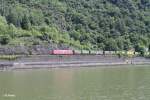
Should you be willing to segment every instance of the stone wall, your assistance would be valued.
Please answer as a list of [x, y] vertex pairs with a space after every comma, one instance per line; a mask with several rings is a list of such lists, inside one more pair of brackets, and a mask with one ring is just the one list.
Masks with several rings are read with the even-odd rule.
[[0, 46], [0, 55], [13, 55], [11, 54], [20, 55], [44, 55], [49, 54], [50, 50], [55, 49], [69, 49], [69, 46], [65, 45], [60, 44], [62, 45], [51, 44], [47, 44], [45, 45], [38, 45], [26, 46], [22, 45], [16, 46], [8, 45], [10, 46]]

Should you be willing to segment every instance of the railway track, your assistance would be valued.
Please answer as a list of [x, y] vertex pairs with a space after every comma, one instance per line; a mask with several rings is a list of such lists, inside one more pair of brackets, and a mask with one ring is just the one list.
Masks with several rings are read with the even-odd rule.
[[140, 58], [128, 59], [119, 58], [110, 56], [106, 57], [102, 56], [65, 56], [61, 57], [57, 56], [49, 57], [50, 56], [41, 57], [37, 57], [33, 56], [35, 57], [25, 58], [19, 59], [15, 61], [0, 61], [0, 70], [6, 70], [23, 69], [28, 69], [45, 68], [62, 67], [74, 67], [85, 66], [89, 66], [106, 65], [117, 65], [134, 64], [150, 64], [150, 59]]

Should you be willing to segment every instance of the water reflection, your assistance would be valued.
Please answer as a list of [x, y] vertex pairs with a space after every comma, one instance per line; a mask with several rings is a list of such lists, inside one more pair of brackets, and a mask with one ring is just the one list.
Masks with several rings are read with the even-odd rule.
[[146, 67], [140, 66], [142, 67], [130, 67], [118, 68], [120, 67], [114, 68], [99, 68], [97, 67], [93, 68], [89, 68], [67, 69], [53, 69], [48, 71], [46, 70], [25, 71], [3, 72], [0, 73], [0, 100], [149, 100], [150, 98], [150, 66]]
[[60, 95], [56, 97], [60, 99], [60, 100], [64, 99], [64, 96], [66, 100], [70, 100], [72, 98], [70, 98], [73, 93], [73, 81], [74, 71], [70, 69], [66, 70], [68, 69], [64, 70], [58, 70], [53, 73], [55, 87], [56, 89], [56, 93], [57, 93]]

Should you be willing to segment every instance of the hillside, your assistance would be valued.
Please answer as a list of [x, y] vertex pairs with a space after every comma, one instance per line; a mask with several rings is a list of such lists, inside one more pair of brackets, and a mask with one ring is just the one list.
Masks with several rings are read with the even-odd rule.
[[82, 49], [120, 50], [126, 50], [134, 48], [139, 52], [145, 48], [150, 48], [150, 0], [0, 0], [0, 45], [25, 45], [29, 46], [43, 44], [47, 43], [52, 44], [62, 44], [67, 45], [71, 47]]

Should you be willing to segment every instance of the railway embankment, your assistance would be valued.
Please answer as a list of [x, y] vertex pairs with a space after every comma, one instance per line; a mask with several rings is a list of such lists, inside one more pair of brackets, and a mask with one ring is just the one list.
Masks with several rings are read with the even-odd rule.
[[100, 66], [117, 65], [121, 65], [134, 64], [132, 65], [141, 64], [150, 64], [150, 59], [145, 58], [143, 57], [125, 58], [124, 57], [118, 58], [118, 56], [114, 56], [110, 55], [106, 56], [100, 55], [72, 55], [54, 56], [50, 55], [52, 56], [37, 56], [23, 57], [12, 61], [2, 60], [0, 62], [0, 70], [9, 70], [26, 69], [38, 69], [55, 68], [72, 67], [85, 67]]

